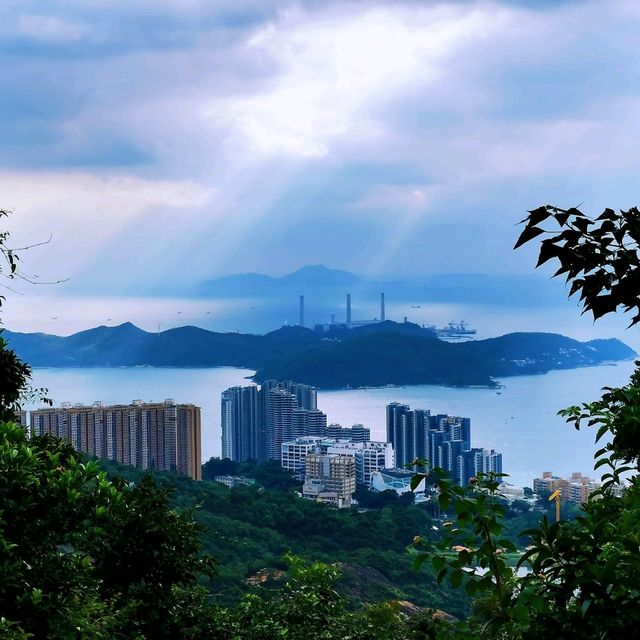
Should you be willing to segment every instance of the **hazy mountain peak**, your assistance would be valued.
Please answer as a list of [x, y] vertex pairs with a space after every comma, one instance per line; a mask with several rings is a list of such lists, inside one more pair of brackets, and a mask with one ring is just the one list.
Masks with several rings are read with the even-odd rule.
[[363, 281], [360, 277], [347, 271], [329, 268], [321, 264], [304, 266], [293, 272], [280, 277], [274, 277], [262, 274], [252, 273], [236, 274], [206, 281], [199, 288], [200, 294], [215, 296], [267, 296], [275, 293], [279, 295], [296, 295], [304, 292], [298, 290], [302, 287], [337, 287], [342, 288], [355, 285]]
[[122, 323], [113, 327], [113, 329], [122, 330], [129, 330], [133, 329], [138, 331], [142, 331], [142, 329], [141, 329], [131, 322], [127, 320], [127, 322]]
[[307, 265], [290, 274], [286, 275], [279, 279], [282, 283], [297, 283], [308, 284], [317, 286], [328, 285], [344, 285], [353, 284], [361, 281], [360, 277], [347, 271], [329, 268], [321, 264], [316, 265]]

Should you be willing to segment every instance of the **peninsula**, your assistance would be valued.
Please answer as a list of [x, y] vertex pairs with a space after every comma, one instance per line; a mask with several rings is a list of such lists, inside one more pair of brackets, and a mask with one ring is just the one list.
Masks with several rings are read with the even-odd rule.
[[431, 331], [414, 324], [387, 322], [354, 328], [335, 327], [323, 332], [295, 326], [284, 327], [264, 335], [211, 332], [191, 325], [154, 333], [147, 332], [129, 323], [113, 327], [101, 326], [65, 337], [39, 333], [16, 333], [6, 330], [2, 334], [19, 356], [35, 367], [115, 367], [128, 366], [195, 367], [236, 366], [255, 370], [255, 380], [289, 379], [323, 388], [429, 384], [460, 386], [494, 386], [496, 378], [518, 375], [537, 374], [559, 369], [568, 369], [630, 359], [636, 355], [632, 349], [617, 339], [596, 340], [581, 342], [561, 335], [548, 333], [513, 333], [490, 339], [457, 343], [442, 341]]

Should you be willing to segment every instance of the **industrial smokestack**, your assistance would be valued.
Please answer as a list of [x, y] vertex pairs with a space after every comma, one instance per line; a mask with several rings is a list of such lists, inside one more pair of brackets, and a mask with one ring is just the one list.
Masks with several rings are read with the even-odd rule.
[[380, 315], [380, 319], [383, 323], [385, 320], [385, 294], [381, 292], [381, 297], [380, 302], [381, 306]]
[[304, 307], [304, 295], [300, 295], [299, 310], [299, 325], [303, 327], [305, 326]]
[[347, 294], [347, 327], [351, 327], [352, 318], [351, 317], [352, 310], [351, 305], [351, 294]]

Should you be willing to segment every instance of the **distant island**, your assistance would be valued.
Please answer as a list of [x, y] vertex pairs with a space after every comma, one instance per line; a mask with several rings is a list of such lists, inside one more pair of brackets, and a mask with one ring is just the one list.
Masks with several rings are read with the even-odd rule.
[[129, 323], [113, 327], [102, 326], [64, 337], [40, 333], [17, 333], [6, 330], [1, 333], [20, 357], [35, 367], [119, 367], [123, 366], [202, 367], [230, 366], [254, 369], [256, 382], [271, 379], [291, 379], [326, 389], [370, 386], [431, 384], [457, 386], [496, 386], [495, 379], [508, 376], [544, 373], [553, 370], [574, 368], [630, 359], [637, 353], [616, 338], [581, 342], [560, 335], [547, 333], [513, 333], [490, 339], [460, 343], [450, 343], [438, 339], [433, 332], [414, 324], [388, 321], [351, 329], [336, 325], [327, 331], [318, 331], [296, 326], [283, 327], [264, 335], [211, 332], [191, 325], [151, 334]]
[[456, 273], [422, 274], [418, 277], [394, 277], [368, 278], [343, 270], [332, 268], [320, 264], [304, 266], [293, 272], [279, 277], [258, 273], [240, 273], [207, 280], [194, 286], [191, 294], [201, 298], [248, 298], [274, 301], [292, 300], [296, 302], [299, 294], [306, 294], [320, 306], [335, 306], [335, 301], [343, 299], [346, 293], [351, 292], [361, 301], [376, 300], [379, 293], [385, 291], [391, 299], [411, 304], [416, 302], [481, 304], [521, 306], [557, 304], [562, 299], [560, 287], [537, 274], [506, 274]]
[[[218, 331], [238, 330], [244, 333], [265, 333], [283, 324], [297, 322], [299, 295], [305, 295], [307, 310], [307, 326], [329, 323], [333, 316], [339, 323], [346, 320], [346, 295], [351, 293], [353, 305], [353, 320], [361, 320], [379, 317], [380, 294], [385, 293], [388, 308], [386, 318], [402, 322], [404, 317], [415, 323], [445, 322], [466, 318], [472, 325], [480, 321], [485, 307], [506, 308], [524, 314], [530, 309], [549, 309], [549, 318], [559, 308], [574, 314], [574, 306], [566, 302], [564, 285], [538, 273], [519, 274], [445, 273], [395, 274], [383, 273], [376, 276], [367, 276], [321, 265], [307, 265], [286, 275], [268, 275], [264, 273], [239, 273], [187, 284], [181, 283], [176, 290], [153, 290], [153, 296], [190, 297], [201, 302], [203, 308], [210, 304], [202, 320], [207, 328]], [[433, 305], [452, 305], [458, 309], [451, 318], [440, 317]], [[200, 325], [200, 321], [193, 319], [192, 324]]]

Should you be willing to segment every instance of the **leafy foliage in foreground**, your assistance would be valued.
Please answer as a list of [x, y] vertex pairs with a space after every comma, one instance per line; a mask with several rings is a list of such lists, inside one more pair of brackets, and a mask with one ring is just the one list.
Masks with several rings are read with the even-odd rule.
[[200, 594], [195, 579], [201, 573], [210, 574], [214, 570], [211, 559], [199, 553], [200, 545], [197, 525], [185, 514], [180, 514], [169, 507], [169, 492], [148, 477], [132, 488], [122, 481], [108, 480], [96, 462], [83, 463], [79, 454], [63, 441], [48, 437], [28, 439], [24, 430], [11, 422], [0, 424], [0, 616], [13, 623], [13, 629], [31, 633], [34, 637], [131, 638], [141, 637], [174, 638], [175, 630], [187, 624], [193, 613], [188, 603]]
[[289, 577], [284, 586], [279, 590], [270, 594], [253, 594], [245, 597], [230, 619], [231, 633], [224, 637], [236, 640], [271, 640], [291, 638], [298, 640], [427, 640], [450, 637], [450, 624], [436, 612], [424, 610], [409, 617], [403, 614], [398, 603], [386, 603], [369, 606], [357, 611], [349, 611], [345, 606], [345, 600], [333, 589], [340, 572], [337, 567], [316, 562], [307, 563], [294, 556], [286, 556], [289, 566]]
[[[531, 211], [523, 221], [524, 228], [514, 248], [519, 247], [544, 234], [551, 236], [542, 240], [537, 268], [552, 259], [557, 259], [560, 265], [554, 276], [565, 275], [567, 282], [571, 282], [570, 296], [578, 293], [585, 312], [592, 312], [594, 319], [615, 311], [622, 305], [625, 312], [636, 310], [630, 325], [640, 322], [640, 222], [640, 212], [637, 207], [617, 213], [608, 207], [596, 218], [589, 217], [576, 208], [563, 209], [555, 206], [547, 205]], [[547, 222], [553, 223], [560, 231], [555, 234], [539, 225]]]
[[16, 412], [20, 407], [20, 400], [23, 389], [27, 386], [31, 371], [29, 366], [20, 360], [15, 353], [15, 352], [8, 348], [7, 342], [3, 339], [0, 331], [0, 374], [2, 382], [0, 385], [0, 420], [7, 421], [15, 419]]
[[[557, 638], [580, 637], [590, 639], [633, 637], [640, 620], [640, 485], [637, 475], [621, 496], [613, 495], [610, 487], [590, 499], [577, 519], [551, 524], [545, 516], [540, 526], [526, 532], [532, 541], [527, 551], [520, 556], [516, 567], [506, 559], [516, 550], [505, 534], [502, 508], [497, 499], [498, 479], [488, 476], [479, 478], [475, 486], [461, 488], [439, 478], [441, 505], [453, 505], [457, 514], [453, 522], [445, 522], [445, 535], [434, 542], [418, 536], [414, 543], [417, 566], [427, 561], [438, 574], [438, 580], [446, 581], [476, 597], [473, 616], [456, 627], [460, 637], [482, 637], [513, 639], [533, 639], [546, 635]], [[529, 570], [525, 575], [518, 575], [517, 568]]]
[[[545, 517], [540, 526], [527, 532], [533, 542], [518, 562], [518, 567], [529, 571], [520, 577], [503, 559], [504, 553], [513, 549], [504, 538], [503, 512], [496, 503], [497, 484], [495, 476], [481, 477], [469, 488], [453, 487], [436, 473], [442, 506], [454, 505], [457, 517], [444, 537], [435, 544], [416, 538], [416, 563], [430, 562], [438, 574], [438, 579], [464, 586], [468, 593], [478, 594], [474, 616], [456, 627], [456, 635], [465, 638], [483, 637], [522, 640], [544, 637], [604, 640], [622, 637], [637, 637], [640, 620], [640, 431], [640, 361], [628, 385], [619, 389], [606, 388], [601, 400], [559, 411], [571, 425], [597, 428], [596, 441], [605, 443], [595, 454], [597, 468], [605, 468], [602, 488], [590, 497], [578, 519], [551, 523]], [[579, 291], [582, 307], [596, 319], [621, 307], [626, 311], [637, 310], [630, 324], [640, 323], [640, 211], [635, 208], [617, 214], [608, 208], [595, 221], [576, 210], [545, 206], [530, 212], [516, 248], [545, 233], [540, 224], [551, 219], [564, 230], [542, 242], [538, 266], [555, 257], [561, 264], [555, 275], [566, 274], [571, 284], [570, 296]], [[625, 474], [631, 475], [628, 486], [622, 485]]]

